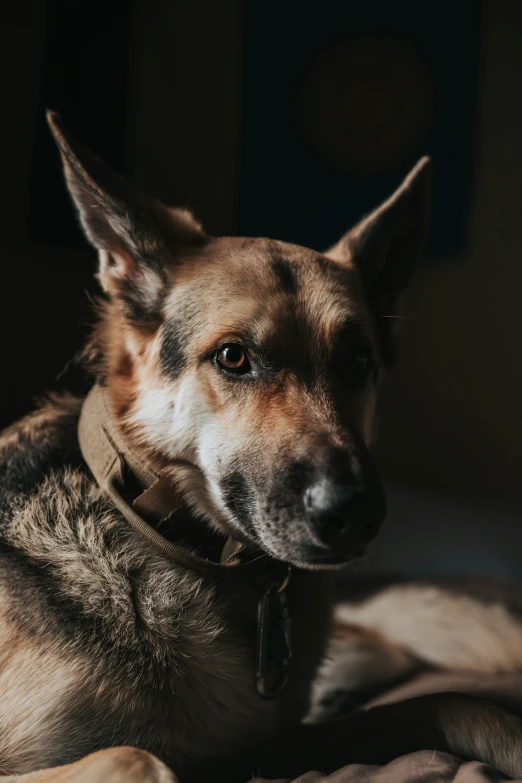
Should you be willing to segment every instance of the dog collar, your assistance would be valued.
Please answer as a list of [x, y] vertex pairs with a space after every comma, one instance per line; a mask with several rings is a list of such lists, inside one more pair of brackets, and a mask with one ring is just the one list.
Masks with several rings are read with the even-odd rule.
[[173, 484], [135, 456], [124, 442], [110, 414], [105, 391], [101, 386], [95, 385], [88, 394], [83, 404], [78, 427], [79, 444], [82, 455], [103, 493], [107, 496], [137, 533], [168, 559], [183, 567], [199, 572], [221, 574], [241, 565], [244, 545], [230, 537], [224, 546], [221, 563], [200, 556], [181, 545], [168, 540], [151, 524], [144, 517], [157, 520], [165, 518], [184, 505], [182, 497]]
[[[185, 504], [180, 494], [171, 482], [136, 457], [126, 446], [110, 414], [105, 391], [101, 386], [95, 385], [86, 397], [81, 410], [78, 427], [79, 446], [83, 457], [100, 488], [139, 536], [146, 540], [164, 557], [182, 567], [202, 574], [239, 576], [255, 590], [258, 597], [256, 645], [256, 689], [263, 698], [272, 698], [280, 692], [286, 683], [291, 655], [290, 636], [290, 619], [285, 591], [290, 577], [290, 566], [267, 556], [249, 561], [245, 559], [245, 548], [242, 543], [229, 536], [223, 548], [220, 563], [201, 556], [182, 545], [165, 538], [145, 517], [157, 520], [168, 517]], [[276, 677], [270, 676], [276, 668]], [[272, 686], [267, 684], [271, 678]]]

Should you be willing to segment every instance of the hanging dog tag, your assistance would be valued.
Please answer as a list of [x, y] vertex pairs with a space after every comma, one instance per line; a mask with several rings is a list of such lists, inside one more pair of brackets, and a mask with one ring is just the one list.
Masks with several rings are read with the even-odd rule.
[[287, 599], [285, 590], [281, 590], [279, 585], [272, 585], [265, 590], [258, 603], [257, 632], [256, 688], [261, 697], [268, 700], [279, 694], [287, 682], [291, 652], [291, 623]]

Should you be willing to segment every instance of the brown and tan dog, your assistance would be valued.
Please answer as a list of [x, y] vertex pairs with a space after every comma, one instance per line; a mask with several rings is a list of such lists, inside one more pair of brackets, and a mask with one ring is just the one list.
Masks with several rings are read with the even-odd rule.
[[[86, 235], [100, 254], [99, 278], [104, 294], [88, 355], [95, 374], [95, 398], [55, 397], [0, 435], [1, 602], [0, 771], [18, 781], [167, 781], [244, 780], [258, 770], [279, 776], [315, 767], [327, 771], [352, 761], [380, 761], [408, 750], [435, 746], [491, 763], [509, 773], [522, 773], [521, 726], [517, 718], [461, 696], [438, 696], [374, 710], [325, 726], [299, 725], [308, 708], [311, 684], [324, 652], [329, 626], [329, 573], [365, 552], [385, 517], [384, 494], [369, 455], [378, 383], [391, 358], [394, 306], [423, 247], [426, 232], [428, 160], [422, 159], [394, 195], [325, 254], [268, 239], [210, 238], [188, 211], [169, 208], [138, 192], [67, 135], [55, 115], [49, 122], [63, 158], [67, 181]], [[185, 513], [156, 513], [173, 489]]]

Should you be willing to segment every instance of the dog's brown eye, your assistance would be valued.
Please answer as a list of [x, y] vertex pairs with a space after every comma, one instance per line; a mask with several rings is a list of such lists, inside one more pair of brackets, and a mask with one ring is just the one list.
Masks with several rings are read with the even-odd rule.
[[251, 366], [248, 357], [243, 347], [238, 344], [231, 344], [220, 348], [216, 356], [217, 365], [228, 372], [239, 374], [244, 374], [250, 372]]
[[369, 350], [364, 346], [354, 346], [351, 351], [348, 358], [348, 364], [347, 369], [350, 376], [354, 379], [361, 380], [366, 377], [370, 369], [371, 363], [371, 358]]

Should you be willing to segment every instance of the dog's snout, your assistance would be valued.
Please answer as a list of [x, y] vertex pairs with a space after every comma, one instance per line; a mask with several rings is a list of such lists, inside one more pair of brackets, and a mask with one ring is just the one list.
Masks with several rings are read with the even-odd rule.
[[333, 444], [326, 438], [310, 443], [306, 456], [290, 461], [284, 470], [275, 469], [272, 474], [271, 486], [267, 496], [267, 509], [275, 520], [287, 523], [276, 528], [273, 523], [263, 529], [264, 540], [274, 540], [274, 530], [280, 531], [280, 535], [292, 557], [294, 562], [312, 567], [336, 567], [362, 555], [367, 544], [375, 538], [385, 518], [386, 504], [384, 492], [377, 473], [364, 444], [353, 438], [341, 445]]
[[348, 484], [340, 484], [325, 480], [320, 480], [305, 489], [304, 498], [305, 509], [308, 514], [318, 518], [327, 517], [342, 520], [346, 509], [351, 503], [356, 494], [355, 488]]
[[376, 535], [384, 519], [385, 511], [384, 499], [380, 487], [370, 487], [354, 481], [340, 483], [324, 478], [315, 482], [305, 489], [304, 496], [305, 517], [312, 533], [319, 543], [329, 548], [342, 547], [358, 548], [367, 545]]

